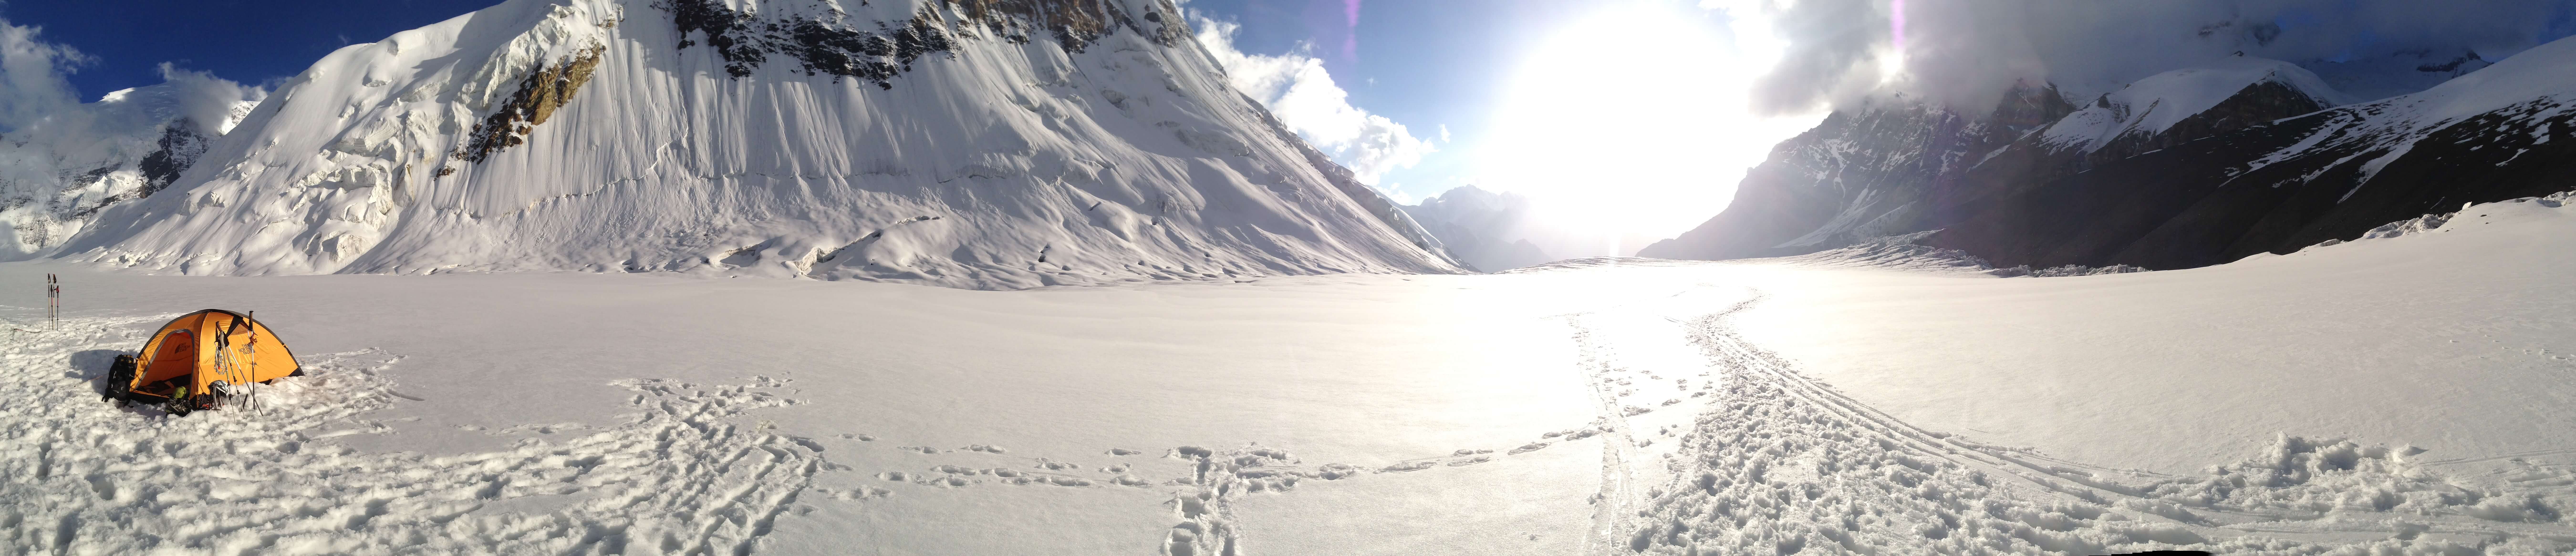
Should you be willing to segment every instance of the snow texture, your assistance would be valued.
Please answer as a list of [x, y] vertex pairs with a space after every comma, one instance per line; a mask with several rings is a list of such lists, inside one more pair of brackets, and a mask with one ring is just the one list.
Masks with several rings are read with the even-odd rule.
[[[1253, 554], [1689, 554], [1874, 553], [2096, 554], [2173, 548], [2236, 554], [2564, 554], [2576, 549], [2576, 436], [2568, 431], [2573, 313], [2555, 291], [2575, 260], [2554, 240], [2576, 228], [2563, 198], [2475, 205], [2429, 230], [2194, 270], [2007, 281], [1955, 256], [1897, 240], [1796, 258], [1711, 263], [1618, 258], [1565, 261], [1484, 276], [1343, 275], [993, 292], [866, 284], [561, 273], [213, 278], [82, 272], [61, 263], [0, 264], [0, 282], [66, 270], [73, 309], [60, 325], [41, 324], [33, 291], [0, 291], [13, 340], [0, 348], [0, 397], [0, 443], [0, 545], [15, 553], [840, 554], [859, 546], [892, 553]], [[312, 370], [262, 389], [260, 407], [172, 418], [95, 399], [105, 366], [175, 310], [215, 303], [259, 307]]]
[[[21, 479], [0, 485], [6, 538], [21, 551], [43, 547], [74, 553], [562, 553], [568, 551], [684, 553], [745, 550], [810, 486], [808, 478], [825, 467], [811, 449], [780, 436], [724, 422], [720, 418], [792, 402], [749, 388], [777, 386], [769, 380], [717, 387], [635, 380], [616, 385], [635, 392], [634, 412], [621, 421], [558, 443], [528, 441], [500, 451], [431, 457], [415, 453], [369, 454], [317, 441], [389, 430], [366, 415], [404, 398], [384, 376], [403, 357], [369, 350], [305, 356], [306, 376], [281, 379], [252, 393], [259, 408], [204, 413], [199, 419], [171, 419], [150, 408], [101, 412], [102, 404], [12, 404], [0, 412], [10, 453], [0, 460], [0, 471]], [[66, 352], [89, 357], [140, 344], [160, 318], [81, 321], [36, 341], [13, 342], [0, 356], [13, 370], [44, 367], [40, 360]], [[4, 378], [16, 392], [67, 401], [92, 397], [96, 376], [61, 377], [16, 372]], [[482, 509], [580, 492], [600, 496], [546, 515], [473, 513]], [[53, 425], [80, 422], [76, 430]]]
[[2126, 136], [2154, 136], [2195, 115], [2203, 113], [2252, 86], [2264, 83], [2277, 83], [2307, 95], [2322, 106], [2336, 106], [2356, 102], [2329, 85], [2308, 70], [2291, 63], [2255, 57], [2235, 56], [2201, 67], [2174, 70], [2145, 78], [2104, 96], [2042, 131], [2043, 142], [2056, 150], [2096, 151]]
[[[2098, 554], [2182, 549], [2234, 553], [2307, 554], [2346, 553], [2438, 554], [2479, 551], [2545, 553], [2569, 547], [2549, 540], [2555, 527], [2528, 529], [2517, 524], [2554, 522], [2576, 495], [2553, 484], [2576, 475], [2576, 467], [2549, 466], [2532, 469], [2550, 484], [2521, 479], [2476, 488], [2448, 481], [2408, 458], [2415, 450], [2281, 436], [2261, 456], [2211, 468], [2205, 476], [2166, 476], [2095, 468], [1921, 429], [1864, 405], [1795, 371], [1795, 364], [1746, 341], [1732, 330], [1730, 316], [1763, 301], [1758, 295], [1726, 311], [1686, 323], [1690, 339], [1715, 363], [1711, 408], [1683, 430], [1666, 472], [1645, 481], [1645, 497], [1633, 515], [1615, 511], [1632, 551], [1653, 554], [1922, 553], [2037, 553]], [[2276, 532], [2321, 532], [2350, 527], [2393, 529], [2397, 537], [2373, 542], [2308, 542], [2223, 530], [2223, 526], [2260, 522]], [[2437, 526], [2393, 516], [2425, 516], [2448, 531], [2513, 531], [2505, 543], [2423, 535]], [[2335, 512], [2392, 516], [2354, 520], [2299, 523]]]
[[110, 208], [89, 231], [40, 255], [192, 276], [558, 270], [877, 280], [980, 289], [1329, 272], [1453, 272], [1436, 243], [1385, 201], [1303, 144], [1230, 86], [1169, 4], [1158, 0], [1074, 1], [1003, 6], [912, 1], [861, 3], [778, 1], [513, 0], [455, 19], [334, 52], [286, 83], [167, 193]]
[[[2567, 191], [2544, 196], [2514, 199], [2493, 203], [2465, 203], [2458, 212], [2440, 214], [2429, 214], [2416, 218], [2394, 222], [2377, 227], [2362, 234], [2356, 241], [2387, 239], [2427, 233], [2452, 231], [2459, 228], [2444, 229], [2445, 226], [2465, 213], [2477, 212], [2481, 213], [2526, 210], [2525, 205], [2542, 209], [2558, 209], [2563, 207], [2572, 199], [2576, 199], [2576, 191]], [[2344, 240], [2327, 240], [2300, 252], [2350, 243]], [[2483, 218], [2488, 214], [2477, 214], [2476, 217]]]
[[2060, 277], [2145, 272], [2151, 269], [2128, 265], [2097, 267], [2069, 265], [2034, 270], [2027, 265], [1997, 267], [1984, 259], [1961, 250], [1928, 246], [1919, 243], [1942, 230], [1932, 230], [1909, 234], [1874, 238], [1848, 246], [1802, 255], [1775, 258], [1768, 261], [1807, 267], [1826, 268], [1870, 268], [1939, 273], [1959, 273], [2003, 277]]

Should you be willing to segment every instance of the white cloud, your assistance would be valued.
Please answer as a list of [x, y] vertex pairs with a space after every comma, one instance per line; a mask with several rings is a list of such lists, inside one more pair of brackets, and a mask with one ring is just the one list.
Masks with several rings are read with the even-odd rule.
[[81, 64], [87, 63], [93, 59], [67, 47], [46, 43], [36, 39], [40, 29], [13, 25], [0, 19], [0, 132], [19, 133], [57, 121], [68, 115], [66, 108], [80, 105], [75, 90], [63, 76]]
[[1452, 134], [1445, 124], [1440, 124], [1438, 127], [1440, 142], [1445, 143], [1451, 142], [1452, 138]]
[[240, 102], [263, 100], [268, 92], [265, 88], [247, 85], [214, 76], [207, 72], [178, 69], [166, 62], [159, 65], [159, 72], [168, 87], [172, 88], [179, 113], [216, 134], [229, 133], [233, 112]]
[[1337, 85], [1318, 59], [1306, 55], [1304, 46], [1297, 52], [1274, 56], [1242, 53], [1233, 46], [1233, 37], [1241, 25], [1197, 17], [1198, 40], [1227, 72], [1233, 86], [1265, 105], [1289, 128], [1354, 172], [1361, 182], [1375, 185], [1387, 172], [1416, 165], [1437, 148], [1431, 141], [1411, 135], [1404, 125], [1349, 104], [1347, 92]]
[[1762, 20], [1786, 43], [1782, 55], [1755, 92], [1757, 108], [1781, 114], [1851, 104], [1883, 91], [1907, 92], [1950, 106], [1989, 107], [2014, 83], [2047, 81], [2080, 93], [2114, 89], [2135, 79], [2241, 53], [2291, 61], [2380, 56], [2416, 49], [2446, 55], [2472, 49], [2492, 61], [2544, 40], [2568, 10], [2560, 0], [2487, 0], [2469, 9], [2458, 3], [2405, 0], [2180, 0], [2141, 2], [2071, 2], [2052, 0], [1702, 0], [1705, 7], [1724, 9], [1738, 17]]
[[67, 46], [43, 42], [38, 28], [17, 26], [0, 19], [0, 131], [15, 140], [51, 145], [58, 150], [83, 148], [111, 139], [158, 133], [155, 128], [175, 117], [188, 117], [203, 131], [220, 134], [236, 104], [265, 98], [266, 90], [211, 76], [207, 73], [178, 69], [166, 63], [159, 67], [164, 84], [109, 93], [97, 102], [85, 104], [65, 76], [95, 60]]

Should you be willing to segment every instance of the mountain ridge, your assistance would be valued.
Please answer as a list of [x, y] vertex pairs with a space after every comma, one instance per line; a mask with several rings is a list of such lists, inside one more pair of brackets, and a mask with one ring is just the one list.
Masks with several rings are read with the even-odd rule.
[[2164, 269], [2206, 266], [2264, 253], [2286, 253], [2329, 240], [2349, 240], [2385, 223], [2448, 210], [2452, 203], [2490, 202], [2556, 193], [2576, 178], [2575, 147], [2562, 136], [2576, 118], [2576, 41], [2563, 39], [2529, 50], [2418, 93], [2332, 108], [2144, 154], [2012, 196], [1994, 198], [1971, 210], [1978, 214], [1929, 239], [1932, 245], [1966, 250], [2004, 265], [2125, 264]]
[[1393, 205], [1278, 125], [1266, 110], [1229, 88], [1170, 3], [1159, 0], [959, 1], [877, 2], [855, 6], [792, 1], [511, 0], [495, 7], [335, 52], [286, 84], [169, 191], [107, 209], [104, 226], [39, 254], [154, 272], [231, 275], [488, 271], [662, 271], [712, 275], [876, 280], [983, 289], [1320, 272], [1459, 272], [1438, 243]]
[[[2148, 77], [2078, 106], [2050, 88], [2022, 87], [1991, 114], [1974, 117], [1904, 103], [1836, 113], [1810, 133], [1782, 144], [1764, 164], [1749, 174], [1733, 205], [1695, 230], [1649, 247], [1640, 256], [1715, 259], [1797, 255], [1887, 236], [1937, 230], [1925, 243], [1975, 254], [2001, 265], [2178, 268], [2215, 264], [2259, 252], [2284, 252], [2426, 212], [2445, 202], [2480, 202], [2551, 193], [2541, 178], [2496, 177], [2515, 186], [2458, 186], [2460, 196], [2405, 194], [2405, 202], [2362, 199], [2355, 209], [2334, 209], [2374, 180], [2410, 182], [2396, 191], [2440, 191], [2432, 166], [2473, 175], [2488, 174], [2438, 160], [2495, 146], [2484, 153], [2546, 151], [2560, 102], [2547, 99], [2576, 89], [2576, 84], [2548, 78], [2569, 46], [2562, 40], [2496, 63], [2471, 68], [2466, 57], [2442, 70], [2473, 69], [2458, 78], [2416, 93], [2359, 104], [2298, 64], [2240, 56]], [[2321, 180], [2340, 197], [2292, 202], [2223, 185], [2237, 180], [2267, 183], [2267, 190]], [[2479, 154], [2488, 166], [2555, 167], [2548, 163]], [[2418, 145], [2458, 145], [2437, 156], [2410, 152]], [[1997, 129], [2017, 135], [2008, 141], [1978, 140]], [[2519, 115], [2500, 115], [2511, 106], [2526, 106]]]

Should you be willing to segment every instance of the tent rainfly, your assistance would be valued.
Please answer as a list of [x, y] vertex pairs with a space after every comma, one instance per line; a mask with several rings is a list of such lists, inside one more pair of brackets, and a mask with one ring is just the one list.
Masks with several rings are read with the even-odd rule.
[[136, 356], [119, 355], [105, 380], [105, 397], [121, 404], [128, 401], [163, 404], [172, 415], [184, 415], [192, 411], [219, 408], [224, 399], [244, 392], [235, 391], [254, 383], [266, 383], [277, 378], [302, 375], [301, 367], [289, 349], [267, 326], [246, 315], [221, 309], [207, 309], [183, 315], [164, 325], [148, 339]]

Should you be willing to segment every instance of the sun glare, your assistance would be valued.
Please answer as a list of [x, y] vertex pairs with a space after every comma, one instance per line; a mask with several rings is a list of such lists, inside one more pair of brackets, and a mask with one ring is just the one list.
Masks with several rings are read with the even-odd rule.
[[[1705, 9], [1668, 2], [1641, 1], [1611, 4], [1543, 39], [1542, 46], [1523, 61], [1495, 116], [1495, 138], [1479, 151], [1478, 182], [1489, 189], [1516, 192], [1539, 200], [1548, 222], [1578, 233], [1653, 238], [1671, 237], [1713, 216], [1727, 204], [1746, 169], [1762, 161], [1772, 145], [1815, 124], [1814, 116], [1761, 118], [1750, 113], [1746, 91], [1777, 59], [1782, 47], [1766, 21], [1753, 20], [1754, 10]], [[1631, 251], [1643, 245], [1622, 245], [1618, 251]]]

